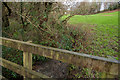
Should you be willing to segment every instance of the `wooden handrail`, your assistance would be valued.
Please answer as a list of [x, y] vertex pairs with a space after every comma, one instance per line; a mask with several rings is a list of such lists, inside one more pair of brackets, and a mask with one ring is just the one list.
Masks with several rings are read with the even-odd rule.
[[[39, 73], [32, 70], [26, 68], [19, 65], [4, 59], [0, 58], [0, 60], [2, 60], [0, 61], [0, 65], [4, 67], [7, 68], [23, 76], [27, 77], [27, 78], [41, 78], [42, 79], [42, 78], [49, 78], [48, 76], [42, 74], [42, 73]], [[1, 61], [3, 61], [1, 62]]]
[[114, 75], [118, 75], [118, 64], [120, 64], [120, 62], [116, 60], [113, 60], [102, 57], [94, 56], [86, 54], [74, 52], [66, 50], [54, 48], [44, 46], [31, 43], [20, 41], [6, 38], [0, 37], [0, 38], [2, 41], [2, 43], [0, 43], [2, 45], [13, 48], [20, 50], [24, 52], [26, 52], [40, 55], [41, 56], [45, 56], [45, 57], [61, 61], [72, 64], [82, 67], [84, 67], [96, 70], [101, 72], [105, 72], [107, 74]]

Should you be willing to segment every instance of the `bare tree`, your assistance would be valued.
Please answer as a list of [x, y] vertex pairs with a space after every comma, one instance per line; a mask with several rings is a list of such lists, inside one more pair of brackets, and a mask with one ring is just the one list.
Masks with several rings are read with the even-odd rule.
[[11, 10], [7, 4], [8, 3], [3, 2], [2, 13], [2, 26], [4, 27], [8, 27], [9, 25], [9, 21], [8, 16], [12, 15], [11, 14]]

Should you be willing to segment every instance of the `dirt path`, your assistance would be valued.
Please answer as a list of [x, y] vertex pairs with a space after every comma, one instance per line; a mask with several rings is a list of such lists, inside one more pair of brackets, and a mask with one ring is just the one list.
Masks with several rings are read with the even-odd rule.
[[[117, 9], [115, 10], [102, 12], [100, 13], [108, 13], [117, 12], [119, 10]], [[112, 15], [101, 15], [104, 16], [114, 16]]]
[[38, 71], [36, 72], [40, 72], [52, 78], [66, 78], [68, 73], [68, 68], [69, 64], [65, 63], [64, 63], [60, 61], [50, 59], [46, 62], [42, 62], [40, 61], [35, 63], [34, 67], [33, 65], [33, 70]]
[[108, 11], [100, 12], [103, 13], [110, 13], [114, 12], [119, 11], [117, 8], [116, 10]]
[[104, 16], [114, 16], [112, 15], [101, 15]]

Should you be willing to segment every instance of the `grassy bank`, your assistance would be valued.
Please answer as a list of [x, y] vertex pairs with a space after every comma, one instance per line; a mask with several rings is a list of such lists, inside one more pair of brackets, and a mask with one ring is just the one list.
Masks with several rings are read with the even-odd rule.
[[[100, 25], [98, 24], [104, 25], [102, 24], [106, 25], [110, 24], [108, 25], [118, 25], [118, 10], [117, 12], [109, 13], [102, 13], [91, 15], [76, 15], [72, 17], [69, 21], [70, 24], [78, 24], [83, 23], [92, 24], [96, 24]], [[69, 15], [62, 17], [65, 18]]]
[[[88, 54], [100, 56], [107, 57], [111, 56], [117, 59], [118, 59], [118, 10], [117, 12], [107, 13], [102, 13], [91, 15], [76, 15], [71, 18], [68, 22], [68, 23], [74, 25], [87, 24], [89, 24], [85, 26], [86, 30], [89, 30], [90, 34], [92, 33], [92, 35], [88, 37], [92, 37], [91, 38], [87, 40], [91, 42], [88, 46], [87, 44], [87, 49], [88, 47], [90, 51], [89, 51], [90, 53]], [[64, 18], [66, 17], [68, 16], [64, 16]]]

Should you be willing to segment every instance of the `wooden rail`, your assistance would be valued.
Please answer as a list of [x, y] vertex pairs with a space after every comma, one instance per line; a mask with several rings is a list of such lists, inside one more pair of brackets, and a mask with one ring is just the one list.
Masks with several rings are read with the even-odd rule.
[[0, 58], [1, 61], [2, 59], [2, 63], [0, 63], [0, 65], [13, 71], [19, 74], [28, 78], [50, 78], [42, 74], [29, 69], [21, 66], [19, 65], [4, 59]]
[[[95, 56], [90, 55], [81, 53], [74, 52], [61, 49], [53, 48], [35, 44], [21, 41], [5, 38], [0, 37], [0, 38], [2, 41], [0, 44], [8, 47], [14, 48], [20, 50], [24, 52], [24, 56], [22, 57], [26, 57], [24, 59], [24, 67], [28, 67], [26, 68], [31, 69], [30, 65], [31, 66], [32, 66], [31, 53], [40, 55], [41, 56], [45, 56], [45, 57], [61, 61], [72, 64], [82, 67], [93, 69], [101, 72], [105, 73], [106, 77], [113, 77], [118, 76], [119, 69], [118, 68], [118, 64], [120, 64], [120, 62], [116, 60], [113, 60], [101, 57]], [[27, 64], [28, 63], [30, 64]]]

